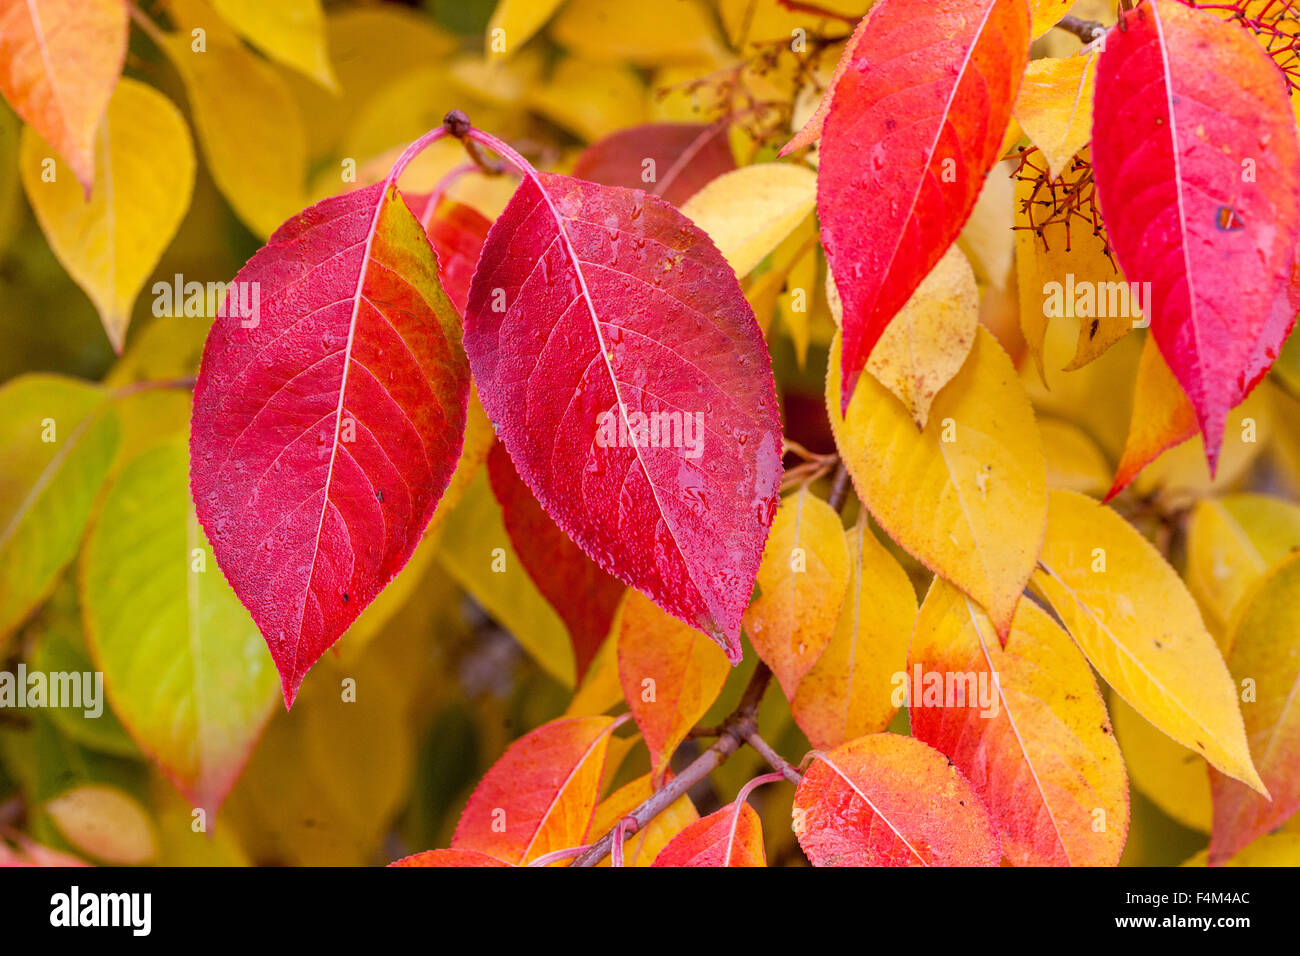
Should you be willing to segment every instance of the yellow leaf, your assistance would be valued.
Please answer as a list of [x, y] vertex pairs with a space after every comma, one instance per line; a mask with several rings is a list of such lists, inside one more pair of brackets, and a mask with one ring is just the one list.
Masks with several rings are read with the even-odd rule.
[[813, 212], [816, 202], [816, 174], [807, 168], [787, 163], [765, 163], [739, 168], [714, 179], [685, 203], [680, 211], [707, 233], [739, 277], [744, 277], [756, 267]]
[[979, 294], [974, 274], [964, 254], [954, 244], [935, 266], [890, 323], [873, 350], [866, 370], [901, 400], [919, 428], [924, 428], [933, 399], [960, 369], [971, 349], [979, 319]]
[[320, 0], [212, 0], [214, 8], [231, 27], [272, 58], [314, 79], [327, 89], [337, 92], [338, 83], [329, 60], [325, 39], [324, 16]]
[[1011, 174], [1015, 164], [1010, 161], [996, 165], [988, 175], [972, 213], [959, 235], [957, 243], [966, 255], [978, 281], [984, 286], [1003, 287], [1010, 277], [1015, 255], [1015, 241], [1013, 209], [1013, 197], [1015, 182]]
[[1189, 589], [1200, 605], [1211, 631], [1220, 637], [1219, 647], [1226, 652], [1227, 627], [1240, 600], [1268, 569], [1300, 545], [1300, 506], [1278, 499], [1256, 494], [1235, 494], [1198, 501], [1187, 524], [1186, 577]]
[[1241, 691], [1243, 717], [1251, 749], [1269, 794], [1267, 798], [1217, 774], [1210, 776], [1214, 815], [1210, 853], [1212, 862], [1219, 863], [1260, 836], [1285, 823], [1300, 807], [1300, 786], [1295, 773], [1300, 760], [1300, 709], [1293, 706], [1300, 688], [1300, 551], [1287, 555], [1265, 575], [1239, 604], [1232, 623], [1228, 664], [1234, 683]]
[[[1206, 461], [1203, 438], [1199, 432], [1162, 453], [1135, 477], [1132, 487], [1141, 495], [1157, 493], [1166, 500], [1176, 501], [1222, 493], [1236, 485], [1250, 470], [1256, 459], [1268, 444], [1273, 432], [1273, 406], [1269, 399], [1270, 384], [1264, 381], [1230, 414], [1226, 424], [1215, 476], [1211, 478]], [[1140, 395], [1135, 401], [1134, 426], [1138, 428], [1143, 406]]]
[[620, 606], [611, 632], [617, 633], [619, 678], [624, 697], [650, 751], [654, 778], [659, 781], [678, 745], [714, 703], [731, 671], [730, 663], [718, 645], [692, 627], [673, 618], [640, 593], [629, 588]]
[[74, 787], [47, 801], [44, 808], [61, 835], [78, 850], [97, 860], [113, 865], [136, 865], [149, 862], [157, 856], [158, 846], [153, 826], [142, 807], [136, 800], [117, 788], [100, 784], [87, 784]]
[[1015, 118], [1032, 143], [1037, 146], [1047, 160], [1049, 172], [1053, 178], [1061, 176], [1070, 160], [1091, 140], [1092, 108], [1096, 77], [1096, 54], [1033, 60], [1028, 64], [1013, 110]]
[[1041, 37], [1066, 15], [1074, 4], [1076, 0], [1030, 0], [1030, 5], [1032, 21], [1031, 26], [1031, 35], [1035, 38]]
[[[808, 216], [772, 251], [770, 268], [752, 277], [747, 284], [746, 295], [761, 328], [766, 336], [779, 307], [783, 320], [787, 319], [786, 301], [790, 298], [783, 290], [809, 281], [807, 263], [811, 263], [812, 272], [815, 277], [817, 262], [815, 249], [819, 241], [815, 216]], [[806, 314], [802, 324], [802, 333], [798, 332], [786, 322], [798, 350], [799, 334], [806, 334], [808, 324]], [[805, 304], [812, 299], [811, 286], [801, 286], [805, 291]]]
[[645, 88], [638, 76], [626, 66], [565, 58], [557, 66], [547, 82], [535, 85], [530, 89], [527, 102], [531, 108], [590, 142], [622, 128], [639, 124], [644, 120]]
[[[397, 77], [371, 95], [354, 116], [342, 144], [343, 155], [357, 158], [359, 165], [390, 150], [393, 154], [382, 158], [380, 177], [385, 177], [400, 151], [430, 128], [441, 125], [447, 103], [453, 96], [450, 76], [446, 67], [439, 63], [410, 70]], [[345, 169], [340, 163], [323, 170], [331, 175], [327, 195], [333, 195], [354, 185], [343, 179]], [[443, 142], [433, 144], [438, 154], [446, 154], [447, 159], [439, 173], [444, 173], [465, 160], [464, 148], [457, 143], [458, 150], [443, 148]], [[369, 178], [359, 169], [356, 176], [358, 185]]]
[[1155, 548], [1114, 511], [1083, 495], [1060, 490], [1051, 492], [1047, 534], [1034, 578], [1090, 661], [1110, 686], [1143, 716], [1181, 744], [1201, 754], [1222, 771], [1263, 792], [1263, 786], [1252, 763], [1234, 688], [1225, 663], [1182, 581]]
[[852, 567], [848, 589], [830, 642], [812, 669], [802, 678], [790, 707], [796, 722], [816, 748], [828, 749], [865, 734], [881, 732], [887, 728], [899, 709], [892, 703], [893, 675], [906, 669], [909, 643], [917, 613], [916, 597], [908, 575], [869, 530], [864, 508], [855, 527], [845, 533]]
[[836, 442], [860, 497], [892, 539], [921, 562], [962, 589], [988, 609], [1001, 635], [1007, 633], [1017, 604], [1035, 563], [1046, 522], [1046, 467], [1041, 442], [1028, 399], [1007, 356], [988, 331], [980, 327], [966, 364], [935, 399], [926, 428], [919, 430], [895, 397], [869, 376], [861, 377], [845, 418], [839, 415], [840, 349], [838, 337], [829, 360], [827, 403]]
[[759, 595], [745, 612], [743, 626], [760, 658], [770, 666], [788, 699], [793, 699], [799, 683], [817, 661], [831, 639], [849, 583], [849, 553], [839, 513], [803, 487], [781, 501], [767, 541], [757, 577]]
[[[1288, 833], [1277, 833], [1263, 836], [1220, 865], [1231, 867], [1300, 867], [1300, 834]], [[1208, 851], [1202, 851], [1183, 863], [1183, 867], [1199, 867], [1208, 866]]]
[[802, 226], [796, 228], [778, 250], [776, 256], [790, 243], [799, 243], [791, 253], [792, 259], [786, 279], [786, 290], [778, 298], [778, 309], [784, 326], [791, 336], [797, 360], [801, 368], [805, 365], [810, 341], [812, 307], [817, 289], [818, 257], [816, 250], [816, 223], [814, 217], [807, 217]]
[[[201, 148], [214, 181], [241, 220], [263, 239], [305, 206], [307, 153], [305, 124], [289, 88], [275, 68], [249, 51], [224, 25], [194, 0], [170, 0], [180, 31], [165, 35], [151, 29], [153, 37], [172, 60], [184, 84]], [[192, 28], [206, 30], [204, 49], [196, 51]]]
[[510, 57], [549, 21], [564, 0], [499, 0], [486, 31], [486, 56]]
[[698, 62], [715, 60], [721, 53], [721, 43], [716, 33], [710, 13], [696, 0], [660, 0], [656, 3], [610, 3], [605, 0], [568, 0], [550, 27], [550, 36], [570, 52], [590, 61], [627, 62], [637, 66], [656, 67], [672, 61]]
[[[565, 711], [564, 716], [573, 717], [598, 716], [623, 703], [624, 695], [619, 676], [617, 646], [617, 641], [606, 638], [590, 663], [582, 681]], [[614, 625], [619, 623], [616, 617]], [[614, 741], [621, 739], [615, 736]]]
[[[299, 115], [312, 118], [306, 133], [313, 165], [324, 159], [336, 166], [340, 157], [335, 155], [358, 110], [369, 101], [372, 95], [408, 71], [446, 62], [459, 47], [454, 37], [439, 29], [429, 17], [400, 6], [385, 4], [376, 6], [346, 7], [327, 13], [325, 28], [326, 40], [338, 79], [339, 94], [333, 93], [293, 71], [283, 71], [283, 77], [297, 102]], [[359, 163], [365, 157], [353, 156]]]
[[1047, 461], [1047, 484], [1050, 489], [1062, 488], [1098, 497], [1105, 494], [1110, 484], [1110, 471], [1104, 455], [1088, 435], [1075, 425], [1059, 420], [1043, 418], [1038, 422]]
[[1064, 319], [1053, 322], [1045, 331], [1043, 376], [1031, 361], [1021, 366], [1021, 379], [1037, 410], [1077, 425], [1095, 440], [1110, 460], [1118, 458], [1128, 432], [1130, 411], [1133, 406], [1133, 383], [1136, 377], [1142, 342], [1139, 336], [1125, 336], [1096, 360], [1076, 370], [1061, 371], [1076, 348], [1077, 320]]
[[1211, 799], [1208, 767], [1203, 758], [1180, 745], [1141, 716], [1118, 695], [1111, 695], [1110, 712], [1115, 730], [1133, 785], [1162, 811], [1182, 825], [1207, 834], [1211, 828]]
[[[718, 0], [718, 8], [727, 36], [734, 48], [742, 49], [747, 46], [769, 44], [778, 41], [790, 42], [794, 30], [803, 29], [806, 33], [817, 31], [828, 37], [847, 35], [852, 29], [851, 19], [825, 18], [815, 13], [797, 9], [787, 9], [777, 0]], [[869, 5], [869, 0], [824, 0], [816, 6], [848, 18], [861, 17]], [[792, 128], [799, 129], [803, 124], [795, 121]]]
[[533, 584], [514, 550], [504, 526], [501, 509], [488, 484], [484, 470], [480, 470], [470, 483], [460, 503], [448, 516], [443, 525], [439, 558], [443, 567], [497, 622], [501, 624], [546, 671], [567, 687], [572, 687], [575, 681], [573, 652], [567, 629], [551, 606]]
[[95, 140], [96, 181], [88, 201], [74, 175], [30, 127], [23, 130], [20, 163], [23, 184], [37, 218], [57, 258], [94, 304], [115, 351], [121, 352], [136, 297], [174, 235], [188, 207], [193, 187], [195, 164], [193, 149], [182, 115], [166, 97], [142, 83], [124, 77], [115, 90]]

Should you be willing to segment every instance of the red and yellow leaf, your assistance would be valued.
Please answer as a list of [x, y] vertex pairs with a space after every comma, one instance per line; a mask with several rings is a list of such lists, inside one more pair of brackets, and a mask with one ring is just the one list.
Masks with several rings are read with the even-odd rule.
[[760, 819], [758, 815], [748, 803], [730, 804], [692, 824], [671, 840], [654, 860], [654, 867], [763, 867], [767, 866]]
[[619, 676], [624, 696], [650, 750], [654, 777], [660, 780], [674, 751], [689, 731], [712, 706], [732, 669], [720, 649], [696, 630], [670, 617], [637, 591], [628, 591], [618, 617], [618, 650]]
[[551, 852], [585, 844], [598, 799], [609, 738], [617, 721], [609, 717], [563, 718], [546, 724], [514, 742], [486, 774], [472, 794], [459, 821], [452, 842], [453, 849], [478, 851], [513, 865], [522, 865]]
[[978, 794], [950, 759], [916, 738], [884, 733], [860, 737], [818, 757], [805, 774], [794, 800], [794, 828], [804, 852], [815, 866], [996, 866], [1002, 859], [998, 834]]
[[846, 54], [851, 59], [834, 88], [824, 130], [818, 180], [818, 210], [827, 257], [844, 306], [840, 409], [845, 411], [860, 374], [884, 330], [957, 237], [975, 205], [986, 174], [996, 161], [1028, 54], [1030, 17], [1024, 0], [882, 0], [872, 7], [859, 40]]
[[[220, 566], [266, 638], [280, 674], [286, 704], [291, 704], [308, 669], [401, 569], [417, 546], [459, 457], [467, 414], [469, 371], [459, 345], [459, 319], [438, 282], [435, 257], [419, 223], [392, 186], [373, 186], [324, 201], [285, 223], [238, 274], [226, 309], [209, 334], [195, 392], [191, 431], [192, 488], [196, 509]], [[236, 295], [245, 307], [231, 306]]]
[[122, 0], [0, 0], [0, 92], [17, 113], [67, 162], [88, 197], [95, 174], [94, 140], [110, 97], [123, 68], [128, 38], [128, 4]]
[[[1015, 865], [1115, 866], [1118, 862], [1127, 836], [1129, 810], [1127, 778], [1107, 712], [1085, 657], [1049, 615], [1032, 602], [1021, 602], [1004, 650], [982, 608], [938, 577], [922, 605], [909, 655], [911, 689], [910, 722], [913, 735], [949, 756], [981, 795], [999, 832], [1006, 857]], [[933, 703], [928, 693], [934, 681], [945, 692]]]
[[1300, 710], [1295, 703], [1300, 694], [1300, 553], [1294, 553], [1276, 565], [1243, 601], [1232, 630], [1232, 646], [1227, 662], [1242, 701], [1242, 714], [1251, 751], [1268, 797], [1216, 771], [1210, 771], [1213, 817], [1209, 860], [1217, 865], [1289, 819], [1300, 807]]

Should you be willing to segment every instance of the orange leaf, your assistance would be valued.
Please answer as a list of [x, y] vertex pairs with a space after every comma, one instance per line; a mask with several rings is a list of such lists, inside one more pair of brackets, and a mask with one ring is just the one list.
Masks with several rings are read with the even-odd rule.
[[760, 820], [753, 808], [746, 803], [739, 802], [728, 805], [691, 825], [674, 837], [655, 859], [653, 867], [766, 867], [766, 859]]
[[849, 553], [838, 511], [803, 488], [783, 499], [778, 509], [756, 578], [761, 593], [744, 614], [743, 624], [759, 657], [771, 667], [788, 699], [794, 698], [799, 683], [819, 659], [835, 632], [836, 621], [849, 584]]
[[794, 828], [802, 848], [814, 866], [997, 866], [1001, 858], [1000, 842], [987, 811], [970, 783], [944, 755], [915, 738], [886, 733], [863, 736], [819, 756], [800, 782], [794, 801]]
[[1121, 492], [1141, 471], [1164, 451], [1191, 437], [1198, 429], [1195, 411], [1172, 372], [1161, 355], [1154, 336], [1149, 335], [1144, 343], [1135, 386], [1132, 416], [1129, 430], [1113, 484], [1105, 500], [1109, 501]]
[[459, 821], [452, 843], [454, 849], [478, 851], [519, 866], [547, 853], [584, 844], [597, 801], [610, 733], [619, 721], [606, 717], [557, 719], [538, 728], [513, 743], [480, 781]]
[[660, 778], [672, 755], [693, 725], [706, 713], [721, 691], [731, 668], [723, 651], [698, 631], [668, 615], [638, 591], [628, 590], [615, 624], [618, 635], [619, 676], [625, 698], [650, 750], [655, 778]]
[[128, 18], [126, 3], [118, 0], [7, 0], [0, 2], [0, 91], [19, 115], [68, 163], [88, 197], [94, 176], [94, 139], [114, 87], [122, 71], [127, 44]]

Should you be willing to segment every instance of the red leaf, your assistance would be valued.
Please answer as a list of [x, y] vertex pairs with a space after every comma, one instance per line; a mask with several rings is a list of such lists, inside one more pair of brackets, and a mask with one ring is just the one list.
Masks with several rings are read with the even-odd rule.
[[1030, 22], [1025, 0], [880, 0], [871, 10], [857, 42], [845, 49], [850, 62], [834, 87], [822, 139], [818, 183], [818, 208], [826, 254], [843, 304], [842, 411], [846, 411], [857, 379], [881, 334], [959, 234], [997, 157], [1028, 54]]
[[307, 670], [405, 564], [422, 535], [457, 461], [465, 425], [470, 375], [457, 340], [460, 321], [437, 283], [435, 258], [423, 232], [395, 189], [374, 186], [320, 202], [284, 224], [236, 276], [234, 290], [259, 290], [260, 307], [251, 319], [236, 309], [216, 320], [208, 337], [194, 396], [191, 426], [191, 484], [197, 512], [222, 570], [262, 631], [280, 673], [286, 705], [290, 705]]
[[524, 568], [541, 593], [557, 612], [568, 630], [574, 651], [577, 675], [580, 682], [596, 652], [609, 633], [613, 618], [625, 589], [623, 584], [600, 569], [548, 516], [519, 477], [504, 447], [498, 442], [492, 446], [487, 459], [489, 479], [495, 496], [502, 506], [505, 528]]
[[1146, 1], [1121, 19], [1122, 29], [1111, 30], [1097, 68], [1092, 157], [1098, 200], [1118, 263], [1130, 281], [1151, 283], [1151, 328], [1164, 357], [1196, 411], [1211, 467], [1215, 464], [1228, 411], [1240, 402], [1276, 356], [1294, 317], [1289, 288], [1300, 221], [1300, 144], [1285, 84], [1274, 62], [1244, 28], [1170, 0]]
[[998, 865], [1001, 858], [999, 839], [984, 805], [966, 778], [940, 752], [913, 738], [885, 733], [862, 736], [818, 757], [803, 778], [794, 798], [795, 829], [802, 849], [815, 866], [943, 866]]
[[766, 859], [760, 820], [755, 810], [745, 802], [730, 804], [690, 825], [667, 844], [654, 860], [653, 867], [766, 867]]
[[442, 287], [460, 315], [464, 315], [470, 285], [483, 243], [491, 226], [490, 221], [474, 208], [434, 193], [406, 196], [408, 203], [420, 221], [436, 254]]
[[728, 141], [726, 124], [657, 123], [636, 126], [618, 131], [591, 145], [578, 158], [572, 171], [575, 177], [606, 185], [642, 189], [678, 207], [714, 178], [735, 168], [735, 161]]
[[597, 803], [610, 733], [618, 722], [605, 716], [554, 720], [514, 742], [480, 781], [460, 818], [452, 843], [456, 850], [475, 850], [520, 866], [553, 851], [579, 846], [586, 842], [587, 834]]
[[448, 849], [426, 851], [411, 855], [388, 864], [389, 867], [507, 867], [511, 865], [493, 857], [476, 851]]
[[522, 478], [551, 517], [603, 568], [722, 645], [733, 663], [740, 659], [739, 629], [777, 502], [781, 473], [781, 438], [770, 362], [760, 330], [732, 272], [706, 235], [663, 200], [634, 191], [531, 171], [489, 233], [472, 285], [466, 317], [465, 344], [484, 406]]

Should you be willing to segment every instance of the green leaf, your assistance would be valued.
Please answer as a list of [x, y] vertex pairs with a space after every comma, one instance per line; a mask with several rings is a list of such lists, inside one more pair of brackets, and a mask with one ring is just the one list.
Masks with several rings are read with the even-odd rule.
[[183, 442], [173, 440], [146, 452], [128, 464], [110, 487], [81, 559], [80, 585], [88, 648], [104, 673], [107, 694], [118, 716], [141, 748], [151, 755], [192, 804], [214, 813], [239, 774], [268, 717], [277, 695], [278, 679], [260, 633], [222, 575], [190, 503], [187, 453]]
[[59, 575], [75, 555], [98, 494], [112, 464], [118, 444], [118, 421], [104, 391], [93, 385], [53, 375], [25, 375], [0, 388], [0, 506], [0, 641], [11, 633], [48, 597]]

